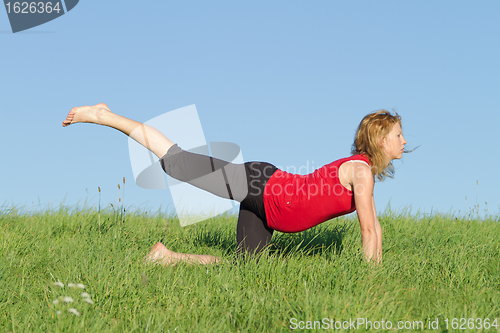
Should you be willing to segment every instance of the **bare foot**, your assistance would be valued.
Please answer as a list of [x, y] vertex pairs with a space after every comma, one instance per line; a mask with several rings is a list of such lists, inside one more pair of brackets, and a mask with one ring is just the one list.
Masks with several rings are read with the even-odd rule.
[[221, 262], [221, 259], [217, 257], [209, 255], [201, 255], [191, 254], [177, 253], [167, 249], [162, 243], [158, 242], [153, 247], [148, 255], [143, 258], [148, 262], [167, 266], [170, 265], [174, 265], [180, 262], [184, 262], [192, 264], [204, 264], [202, 265], [217, 263]]
[[82, 122], [87, 123], [91, 123], [100, 124], [100, 119], [105, 113], [110, 112], [109, 108], [105, 103], [100, 103], [93, 106], [88, 106], [78, 107], [72, 108], [67, 117], [63, 122], [61, 126], [65, 127], [71, 124]]
[[162, 243], [158, 242], [152, 248], [149, 254], [143, 258], [148, 262], [158, 262], [167, 257], [171, 257], [173, 252], [167, 249]]

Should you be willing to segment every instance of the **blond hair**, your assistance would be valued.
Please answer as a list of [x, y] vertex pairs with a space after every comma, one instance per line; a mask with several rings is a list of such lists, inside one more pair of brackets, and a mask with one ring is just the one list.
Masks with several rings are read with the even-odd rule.
[[393, 177], [394, 173], [394, 168], [391, 161], [387, 164], [387, 158], [384, 153], [383, 148], [379, 141], [390, 132], [393, 126], [398, 122], [401, 127], [401, 118], [396, 112], [394, 116], [388, 110], [380, 110], [371, 113], [365, 116], [360, 123], [357, 129], [354, 142], [352, 146], [351, 152], [353, 155], [358, 154], [364, 154], [369, 160], [373, 175], [377, 177], [379, 180], [383, 180], [387, 177]]

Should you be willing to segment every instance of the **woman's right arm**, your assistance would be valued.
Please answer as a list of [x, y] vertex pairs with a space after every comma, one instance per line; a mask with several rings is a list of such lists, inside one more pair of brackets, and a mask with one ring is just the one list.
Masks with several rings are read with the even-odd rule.
[[354, 198], [357, 212], [361, 230], [362, 241], [364, 256], [367, 261], [375, 260], [376, 262], [380, 261], [378, 248], [379, 238], [377, 232], [377, 224], [378, 220], [375, 214], [375, 210], [373, 197], [374, 179], [369, 166], [359, 163], [355, 163], [352, 182], [354, 193]]

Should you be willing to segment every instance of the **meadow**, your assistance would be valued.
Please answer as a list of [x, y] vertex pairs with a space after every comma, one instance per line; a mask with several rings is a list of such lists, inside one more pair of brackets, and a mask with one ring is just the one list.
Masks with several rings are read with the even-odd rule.
[[[69, 208], [62, 205], [58, 208], [32, 212], [14, 207], [3, 207], [0, 213], [0, 332], [273, 332], [306, 331], [397, 331], [398, 325], [404, 331], [433, 332], [500, 332], [500, 227], [498, 215], [480, 219], [437, 214], [417, 217], [407, 212], [384, 212], [379, 217], [384, 233], [384, 255], [382, 265], [373, 265], [362, 260], [359, 226], [355, 217], [338, 218], [299, 234], [275, 233], [271, 249], [259, 260], [240, 261], [235, 256], [235, 236], [236, 216], [225, 215], [181, 229], [176, 218], [159, 212], [127, 211], [116, 209]], [[143, 257], [158, 240], [174, 251], [221, 256], [225, 262], [208, 266], [181, 264], [166, 267], [144, 263]]]

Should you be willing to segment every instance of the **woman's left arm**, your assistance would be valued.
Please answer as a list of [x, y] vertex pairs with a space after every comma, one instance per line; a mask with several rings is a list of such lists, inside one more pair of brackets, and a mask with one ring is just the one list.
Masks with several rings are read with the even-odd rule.
[[377, 261], [379, 264], [382, 260], [382, 231], [378, 218], [375, 206], [374, 198], [372, 195], [372, 204], [373, 208], [374, 222], [377, 235], [377, 256], [376, 254]]

